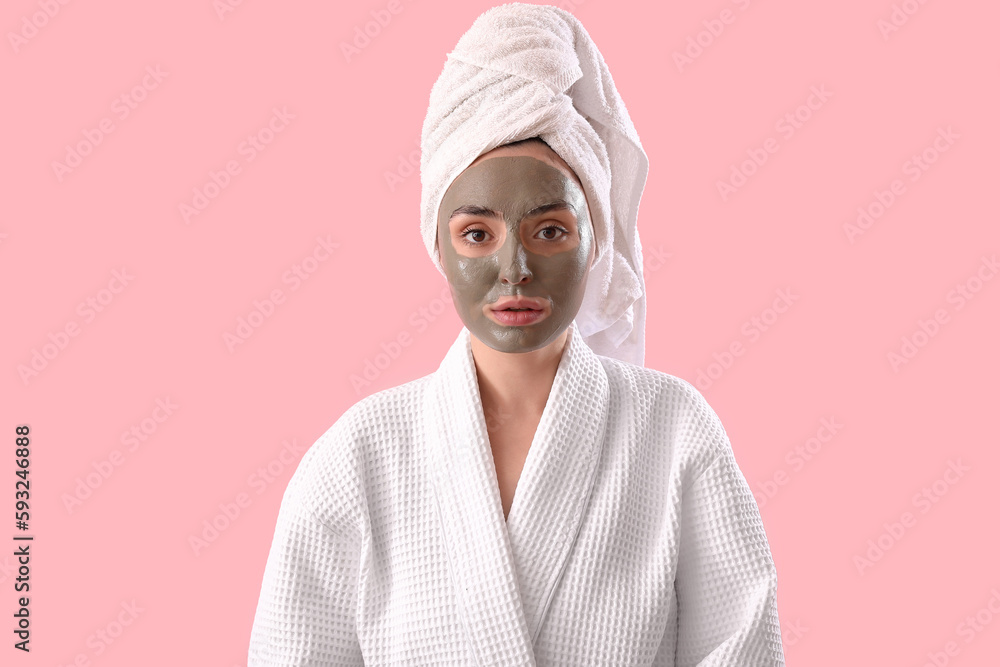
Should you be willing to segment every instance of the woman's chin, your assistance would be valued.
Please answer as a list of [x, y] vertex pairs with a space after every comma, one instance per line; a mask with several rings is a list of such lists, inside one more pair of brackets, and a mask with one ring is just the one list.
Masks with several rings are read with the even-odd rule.
[[553, 344], [563, 333], [567, 329], [568, 325], [561, 327], [519, 327], [499, 325], [484, 317], [484, 322], [488, 322], [490, 326], [484, 329], [467, 327], [472, 335], [484, 346], [501, 353], [520, 354], [537, 351]]

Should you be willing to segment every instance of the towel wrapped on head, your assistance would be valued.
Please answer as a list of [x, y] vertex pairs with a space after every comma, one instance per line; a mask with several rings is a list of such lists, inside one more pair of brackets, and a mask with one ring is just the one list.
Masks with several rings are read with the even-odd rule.
[[445, 275], [436, 247], [439, 204], [451, 183], [480, 155], [502, 145], [536, 136], [546, 142], [572, 169], [583, 184], [595, 232], [596, 255], [576, 325], [586, 344], [597, 353], [639, 365], [644, 365], [645, 292], [641, 246], [636, 226], [638, 208], [648, 171], [648, 159], [601, 53], [578, 19], [565, 10], [552, 6], [511, 3], [495, 7], [482, 14], [459, 40], [432, 89], [421, 137], [421, 230], [426, 248], [439, 271]]

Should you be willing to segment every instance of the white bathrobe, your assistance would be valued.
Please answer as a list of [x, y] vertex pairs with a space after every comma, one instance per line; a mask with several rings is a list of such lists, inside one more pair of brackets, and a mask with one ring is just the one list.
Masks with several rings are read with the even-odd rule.
[[758, 509], [718, 417], [691, 384], [667, 374], [595, 354], [581, 339], [574, 324], [505, 522], [467, 328], [463, 328], [436, 373], [368, 397], [351, 407], [305, 454], [283, 497], [251, 636], [248, 666], [419, 665], [709, 666], [772, 667], [784, 664], [776, 606], [776, 573]]

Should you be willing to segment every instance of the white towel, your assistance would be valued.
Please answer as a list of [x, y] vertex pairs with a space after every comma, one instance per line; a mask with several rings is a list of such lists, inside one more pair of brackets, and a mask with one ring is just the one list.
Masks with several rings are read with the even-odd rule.
[[482, 14], [459, 40], [432, 89], [421, 138], [421, 230], [426, 248], [439, 271], [444, 274], [436, 246], [437, 218], [441, 200], [450, 183], [480, 155], [501, 145], [537, 135], [568, 163], [584, 185], [594, 226], [597, 250], [582, 306], [576, 322], [587, 345], [597, 353], [642, 366], [644, 359], [645, 298], [641, 246], [636, 227], [638, 208], [648, 171], [648, 159], [601, 53], [578, 19], [565, 10], [552, 6], [511, 3], [495, 7]]

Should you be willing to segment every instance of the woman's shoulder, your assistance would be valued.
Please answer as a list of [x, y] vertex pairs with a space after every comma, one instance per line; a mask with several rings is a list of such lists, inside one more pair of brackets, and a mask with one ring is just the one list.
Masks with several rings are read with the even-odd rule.
[[327, 431], [321, 436], [312, 449], [324, 450], [341, 449], [369, 442], [381, 442], [391, 437], [392, 433], [398, 434], [411, 428], [417, 423], [424, 393], [432, 376], [427, 375], [403, 384], [381, 390], [362, 398], [346, 409]]
[[[418, 422], [417, 413], [430, 375], [409, 382], [376, 392], [361, 399], [352, 405], [310, 446], [301, 459], [292, 479], [293, 484], [302, 488], [305, 497], [312, 497], [310, 503], [318, 515], [326, 509], [352, 507], [356, 509], [365, 506], [365, 463], [373, 455], [373, 448], [388, 446], [405, 438]], [[331, 523], [334, 517], [326, 517]]]
[[718, 415], [700, 391], [691, 383], [675, 375], [613, 358], [599, 356], [608, 376], [615, 400], [621, 406], [629, 406], [623, 413], [632, 415], [648, 428], [654, 442], [671, 442], [670, 455], [687, 467], [702, 469], [722, 454], [732, 453], [728, 435]]
[[392, 424], [400, 420], [406, 422], [417, 414], [420, 409], [421, 399], [433, 375], [433, 373], [405, 383], [378, 391], [359, 400], [347, 409], [337, 421], [354, 429], [361, 427], [366, 430]]
[[714, 412], [701, 392], [691, 383], [677, 376], [658, 370], [630, 363], [619, 359], [598, 355], [608, 375], [609, 381], [644, 399], [666, 402], [697, 411], [706, 411]]

